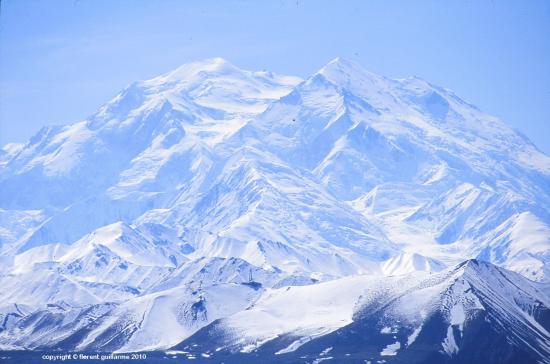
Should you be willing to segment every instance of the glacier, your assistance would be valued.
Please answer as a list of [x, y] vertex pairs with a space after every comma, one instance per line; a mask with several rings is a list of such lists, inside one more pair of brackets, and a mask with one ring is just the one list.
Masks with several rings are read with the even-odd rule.
[[[88, 118], [69, 125], [44, 127], [25, 144], [9, 144], [0, 149], [0, 330], [0, 352], [52, 350], [122, 352], [171, 350], [196, 360], [308, 362], [327, 360], [353, 362], [513, 362], [524, 354], [532, 362], [547, 362], [550, 355], [549, 293], [550, 289], [550, 159], [523, 135], [446, 89], [417, 78], [391, 79], [368, 72], [355, 63], [338, 57], [306, 79], [263, 71], [242, 70], [220, 57], [189, 63], [152, 79], [132, 83]], [[473, 337], [484, 333], [494, 338], [485, 344], [501, 348], [488, 358], [476, 347]]]

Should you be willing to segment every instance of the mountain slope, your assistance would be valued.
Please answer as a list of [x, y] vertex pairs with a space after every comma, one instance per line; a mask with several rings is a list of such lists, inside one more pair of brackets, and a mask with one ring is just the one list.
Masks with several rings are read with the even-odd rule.
[[[123, 91], [87, 120], [69, 126], [44, 128], [25, 145], [13, 153], [0, 171], [0, 195], [1, 207], [7, 209], [48, 209], [51, 218], [32, 235], [20, 243], [25, 250], [38, 244], [58, 242], [69, 243], [95, 228], [123, 219], [127, 221], [135, 218], [148, 209], [167, 202], [181, 192], [173, 185], [192, 177], [200, 179], [198, 170], [208, 168], [210, 162], [208, 151], [211, 145], [218, 143], [263, 109], [269, 101], [287, 93], [300, 79], [259, 72], [242, 71], [220, 58], [185, 65], [177, 70], [154, 79], [133, 84]], [[92, 207], [105, 212], [101, 214], [90, 213]]]
[[[547, 363], [550, 351], [550, 309], [548, 297], [525, 278], [487, 263], [471, 260], [437, 274], [414, 274], [397, 278], [353, 277], [306, 287], [292, 287], [294, 294], [285, 289], [277, 290], [258, 301], [251, 309], [231, 316], [210, 325], [174, 348], [198, 357], [202, 353], [208, 353], [218, 360], [243, 363], [267, 360], [274, 362], [308, 362], [321, 359], [354, 363], [384, 360], [389, 363], [517, 363]], [[293, 310], [281, 309], [291, 305]]]
[[[98, 228], [118, 221], [141, 224], [154, 222], [173, 228], [199, 251], [195, 255], [240, 257], [258, 265], [273, 265], [279, 268], [335, 275], [372, 271], [378, 262], [398, 253], [399, 247], [452, 264], [466, 258], [483, 257], [539, 280], [546, 280], [550, 222], [550, 160], [520, 134], [446, 90], [415, 78], [394, 81], [368, 72], [351, 62], [338, 58], [304, 81], [291, 77], [241, 70], [220, 58], [187, 64], [158, 78], [132, 84], [87, 120], [70, 126], [45, 128], [24, 146], [6, 148], [0, 177], [1, 205], [7, 217], [23, 209], [41, 209], [29, 218], [27, 233], [4, 226], [7, 243], [2, 245], [3, 255], [10, 256], [47, 243], [69, 244]], [[525, 244], [512, 228], [537, 238], [536, 247]], [[537, 224], [519, 224], [514, 222], [519, 213]], [[332, 256], [332, 248], [342, 249]]]
[[[234, 136], [235, 142], [269, 150], [291, 165], [307, 169], [317, 176], [328, 190], [339, 199], [350, 201], [364, 200], [385, 186], [398, 186], [399, 198], [387, 194], [376, 212], [362, 208], [356, 203], [351, 203], [370, 219], [376, 219], [390, 238], [398, 230], [406, 232], [395, 240], [422, 254], [437, 254], [443, 256], [459, 256], [457, 260], [482, 254], [478, 240], [490, 231], [502, 228], [504, 222], [519, 213], [531, 213], [546, 226], [550, 226], [549, 204], [550, 160], [526, 139], [499, 120], [484, 113], [460, 99], [453, 93], [417, 79], [392, 80], [364, 71], [357, 65], [337, 58], [271, 106]], [[543, 279], [550, 241], [546, 233], [543, 251], [532, 252], [533, 261], [540, 267], [534, 275], [525, 268], [518, 268], [532, 277]], [[425, 230], [424, 242], [433, 243], [423, 251], [408, 242], [416, 239], [415, 230]], [[483, 254], [491, 259], [502, 250], [488, 242], [484, 244]], [[404, 208], [415, 209], [413, 215], [390, 216]], [[508, 250], [519, 250], [515, 240], [510, 240]], [[519, 267], [519, 263], [509, 261], [508, 267]], [[531, 250], [521, 243], [523, 252]]]

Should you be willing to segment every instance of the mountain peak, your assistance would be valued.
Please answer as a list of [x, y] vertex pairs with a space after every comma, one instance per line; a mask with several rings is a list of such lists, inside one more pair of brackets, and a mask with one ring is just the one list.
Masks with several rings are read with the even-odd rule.
[[464, 274], [472, 274], [476, 275], [480, 274], [482, 270], [486, 270], [497, 269], [493, 264], [480, 260], [474, 258], [468, 259], [460, 263], [455, 267], [455, 271]]
[[327, 63], [323, 68], [324, 69], [357, 69], [361, 70], [362, 68], [358, 63], [342, 57], [336, 57]]
[[216, 74], [232, 72], [238, 73], [242, 71], [226, 60], [220, 57], [215, 57], [186, 63], [169, 72], [164, 74], [149, 81], [148, 82], [158, 83], [159, 82], [163, 83], [171, 81], [189, 80], [201, 75], [202, 74]]
[[369, 79], [373, 80], [382, 79], [382, 77], [377, 75], [362, 68], [362, 66], [355, 62], [341, 57], [338, 57], [332, 60], [319, 70], [317, 74], [321, 74], [326, 78], [331, 81], [338, 84], [343, 83], [348, 83], [356, 78], [360, 80], [365, 79]]
[[[515, 272], [506, 270], [489, 262], [477, 259], [468, 259], [457, 265], [453, 271], [457, 274], [456, 276], [463, 278], [471, 284], [476, 285], [478, 289], [491, 290], [498, 289], [502, 290], [506, 285], [514, 285], [520, 290], [536, 296], [541, 293], [521, 283], [521, 279], [526, 279]], [[508, 294], [510, 295], [513, 293], [509, 290]]]
[[191, 68], [189, 67], [204, 68], [206, 69], [211, 68], [222, 68], [226, 66], [231, 65], [231, 63], [225, 59], [220, 57], [213, 57], [200, 60], [185, 63], [179, 67], [177, 68]]

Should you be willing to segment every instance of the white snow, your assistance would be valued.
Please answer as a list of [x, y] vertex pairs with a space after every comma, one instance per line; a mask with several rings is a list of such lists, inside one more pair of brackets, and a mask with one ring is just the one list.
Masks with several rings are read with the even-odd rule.
[[419, 326], [408, 336], [407, 341], [407, 347], [411, 345], [416, 339], [420, 333], [422, 329], [422, 326]]
[[396, 341], [395, 343], [387, 345], [380, 353], [381, 356], [394, 356], [398, 353], [397, 352], [401, 347], [401, 345], [399, 341]]
[[395, 256], [383, 263], [381, 269], [383, 274], [388, 275], [399, 275], [406, 274], [417, 271], [437, 272], [443, 270], [446, 266], [441, 262], [432, 258], [428, 258], [416, 253], [410, 253], [404, 252]]
[[357, 276], [309, 286], [287, 287], [267, 291], [250, 309], [238, 313], [223, 320], [223, 326], [227, 332], [236, 333], [233, 340], [243, 343], [265, 341], [284, 334], [290, 334], [302, 337], [278, 353], [284, 353], [293, 351], [314, 337], [326, 334], [352, 322], [352, 316], [356, 301], [373, 279], [365, 276]]
[[442, 346], [445, 352], [450, 356], [454, 354], [458, 353], [459, 349], [455, 341], [453, 330], [452, 326], [449, 326], [447, 330], [447, 334], [442, 344]]

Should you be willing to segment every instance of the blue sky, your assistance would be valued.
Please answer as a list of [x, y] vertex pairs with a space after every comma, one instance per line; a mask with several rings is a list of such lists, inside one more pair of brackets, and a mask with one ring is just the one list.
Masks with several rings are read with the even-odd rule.
[[419, 76], [432, 83], [452, 89], [459, 95], [484, 110], [501, 118], [526, 135], [542, 150], [550, 155], [550, 1], [541, 0], [383, 1], [321, 1], [317, 0], [265, 1], [85, 0], [2, 0], [0, 19], [0, 144], [25, 141], [43, 125], [68, 123], [83, 119], [132, 81], [150, 78], [192, 60], [220, 56], [242, 68], [272, 71], [306, 77], [337, 56], [355, 60], [371, 71], [391, 77]]

